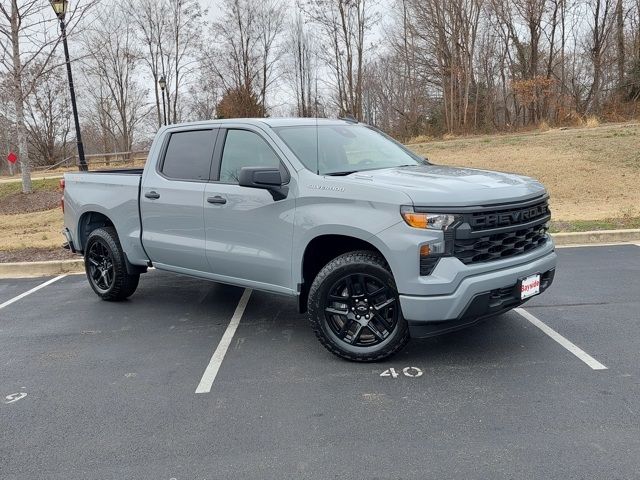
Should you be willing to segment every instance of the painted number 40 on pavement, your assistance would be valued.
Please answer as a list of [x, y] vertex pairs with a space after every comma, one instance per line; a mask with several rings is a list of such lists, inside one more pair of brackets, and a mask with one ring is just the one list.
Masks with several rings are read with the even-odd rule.
[[413, 378], [417, 378], [422, 376], [424, 372], [420, 368], [416, 367], [405, 367], [399, 372], [394, 368], [390, 368], [382, 372], [379, 376], [383, 377], [398, 378], [401, 374], [406, 377]]

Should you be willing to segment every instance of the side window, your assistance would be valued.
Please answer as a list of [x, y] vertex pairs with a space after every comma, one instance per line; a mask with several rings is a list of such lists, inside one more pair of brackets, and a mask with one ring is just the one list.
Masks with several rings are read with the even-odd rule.
[[240, 169], [244, 167], [272, 167], [277, 168], [281, 165], [279, 159], [266, 141], [256, 133], [244, 130], [229, 130], [227, 134], [221, 162], [220, 175], [220, 181], [227, 183], [238, 183]]
[[183, 180], [209, 181], [210, 169], [212, 159], [215, 140], [215, 132], [208, 130], [199, 130], [197, 131], [188, 131], [173, 133], [170, 138], [161, 171], [166, 176], [172, 179]]

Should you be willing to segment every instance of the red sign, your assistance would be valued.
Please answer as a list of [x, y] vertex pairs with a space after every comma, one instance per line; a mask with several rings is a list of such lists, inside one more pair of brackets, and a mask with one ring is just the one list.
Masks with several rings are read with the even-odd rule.
[[16, 154], [14, 152], [10, 152], [7, 157], [7, 161], [12, 164], [15, 164], [18, 158]]

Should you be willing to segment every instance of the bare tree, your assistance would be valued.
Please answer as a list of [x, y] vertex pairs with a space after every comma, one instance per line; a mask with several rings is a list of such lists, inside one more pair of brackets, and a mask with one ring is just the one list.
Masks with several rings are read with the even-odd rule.
[[261, 70], [260, 79], [260, 87], [259, 96], [261, 104], [266, 108], [267, 102], [267, 93], [272, 85], [278, 78], [276, 70], [276, 66], [281, 57], [282, 53], [279, 42], [284, 29], [286, 16], [285, 11], [285, 3], [280, 0], [263, 0], [257, 10], [258, 43], [259, 61]]
[[630, 63], [628, 89], [628, 97], [631, 101], [636, 102], [640, 99], [640, 0], [636, 0], [630, 10], [630, 28], [631, 32], [630, 37], [630, 53], [631, 59]]
[[[84, 37], [84, 47], [87, 59], [84, 63], [88, 82], [87, 94], [94, 98], [94, 105], [98, 107], [97, 114], [101, 119], [100, 124], [105, 128], [108, 124], [114, 129], [111, 133], [120, 151], [131, 151], [137, 129], [149, 111], [146, 102], [146, 91], [138, 83], [138, 72], [141, 61], [141, 56], [134, 26], [129, 20], [121, 4], [117, 4], [108, 12], [100, 14]], [[103, 117], [107, 117], [110, 122], [105, 122]]]
[[[548, 2], [544, 0], [492, 0], [492, 9], [501, 25], [501, 30], [514, 49], [515, 54], [512, 63], [512, 68], [516, 81], [521, 82], [513, 84], [518, 88], [518, 95], [524, 106], [521, 110], [523, 123], [537, 123], [541, 117], [543, 96], [540, 91], [546, 86], [547, 77], [543, 76], [540, 68], [541, 50], [541, 41], [543, 33], [543, 20]], [[551, 22], [553, 34], [555, 34], [556, 23], [553, 19]], [[556, 16], [558, 12], [554, 7], [553, 11]], [[554, 53], [550, 51], [550, 58]]]
[[418, 47], [419, 41], [415, 33], [410, 6], [410, 0], [397, 0], [393, 12], [392, 24], [384, 29], [384, 35], [388, 40], [389, 47], [387, 51], [365, 65], [363, 91], [363, 116], [365, 120], [402, 139], [407, 139], [425, 132], [428, 127], [430, 102], [431, 104], [429, 79], [430, 74], [423, 68]]
[[[71, 109], [68, 95], [60, 95], [60, 92], [66, 92], [67, 88], [66, 77], [61, 67], [50, 71], [40, 76], [39, 80], [35, 83], [35, 87], [26, 104], [26, 125], [29, 143], [39, 160], [34, 162], [43, 165], [51, 165], [65, 158], [67, 151], [66, 146], [71, 126]], [[36, 72], [40, 71], [39, 66], [35, 64], [34, 68]]]
[[283, 0], [224, 0], [222, 6], [222, 17], [212, 25], [212, 43], [217, 47], [208, 55], [207, 64], [227, 92], [242, 91], [257, 95], [260, 103], [266, 112], [267, 96], [277, 77], [276, 66], [282, 52], [279, 43], [285, 24], [285, 6]]
[[3, 54], [0, 58], [4, 68], [12, 74], [12, 89], [19, 158], [22, 177], [22, 184], [23, 194], [32, 192], [31, 179], [31, 163], [29, 155], [25, 114], [25, 104], [28, 97], [34, 90], [35, 84], [41, 75], [37, 72], [31, 76], [31, 81], [25, 81], [25, 71], [39, 62], [41, 74], [48, 66], [53, 54], [57, 38], [53, 38], [48, 34], [44, 12], [48, 5], [35, 0], [20, 3], [16, 0], [10, 0], [9, 4], [4, 2], [0, 3], [0, 34], [2, 38], [0, 44]]
[[603, 69], [603, 58], [606, 46], [613, 28], [614, 24], [612, 20], [614, 4], [615, 0], [588, 0], [588, 7], [591, 14], [589, 27], [590, 29], [590, 38], [587, 39], [587, 46], [592, 64], [592, 81], [587, 98], [586, 103], [588, 112], [598, 111], [601, 105], [601, 96]]
[[296, 102], [296, 115], [303, 117], [310, 117], [314, 115], [314, 87], [317, 77], [317, 63], [318, 53], [314, 46], [313, 38], [309, 29], [306, 25], [303, 17], [300, 11], [298, 11], [290, 26], [289, 38], [287, 43], [288, 57], [288, 61], [292, 68], [288, 69], [290, 73], [288, 76], [289, 81], [295, 94]]
[[615, 9], [616, 27], [616, 37], [617, 57], [618, 79], [618, 88], [624, 88], [625, 74], [625, 20], [623, 0], [617, 0]]
[[189, 117], [194, 120], [207, 120], [216, 118], [216, 109], [221, 98], [223, 89], [221, 87], [219, 80], [215, 77], [208, 74], [208, 70], [205, 66], [199, 75], [198, 81], [191, 85], [188, 92], [190, 105], [189, 112]]
[[153, 89], [158, 127], [163, 124], [163, 113], [161, 103], [162, 94], [158, 83], [161, 77], [165, 78], [167, 85], [165, 92], [167, 103], [169, 121], [175, 123], [181, 120], [188, 110], [188, 100], [182, 101], [182, 97], [191, 87], [192, 79], [197, 77], [199, 54], [202, 43], [202, 34], [206, 12], [202, 10], [199, 0], [128, 0], [128, 13], [137, 27], [138, 35], [145, 51], [143, 58], [150, 72], [154, 85]]
[[[12, 99], [12, 92], [13, 88], [9, 74], [0, 74], [0, 146], [3, 156], [16, 149], [15, 141], [14, 126], [12, 111], [12, 106], [14, 103]], [[14, 167], [12, 163], [2, 161], [5, 159], [0, 158], [0, 170], [6, 169], [12, 177], [14, 174]]]
[[198, 0], [169, 0], [169, 32], [172, 43], [171, 49], [164, 57], [164, 71], [168, 82], [166, 92], [169, 105], [168, 115], [173, 123], [179, 122], [183, 114], [183, 105], [181, 101], [181, 95], [184, 89], [188, 88], [191, 79], [198, 66], [197, 56], [198, 50], [201, 45], [201, 33], [204, 27], [202, 19], [204, 14]]
[[167, 33], [166, 20], [166, 11], [162, 8], [165, 2], [159, 2], [156, 0], [131, 0], [129, 4], [129, 14], [138, 27], [138, 34], [146, 52], [143, 56], [144, 61], [148, 67], [151, 74], [154, 86], [153, 93], [154, 93], [158, 127], [163, 126], [163, 112], [161, 104], [161, 92], [159, 86], [160, 77], [164, 74], [163, 68], [164, 50], [163, 39]]
[[333, 73], [336, 102], [340, 115], [351, 114], [358, 119], [363, 119], [363, 97], [364, 67], [369, 44], [369, 37], [378, 19], [371, 0], [308, 0], [305, 5], [305, 9], [312, 20], [318, 24], [323, 32], [325, 45], [325, 61]]
[[[61, 39], [56, 31], [57, 21], [48, 2], [37, 0], [4, 0], [0, 5], [0, 66], [11, 74], [12, 82], [15, 124], [22, 179], [22, 188], [24, 193], [31, 193], [31, 161], [29, 153], [25, 112], [25, 105], [40, 78], [49, 70], [58, 66], [52, 64], [55, 50]], [[68, 32], [71, 35], [78, 30], [77, 25], [96, 0], [87, 0], [77, 5], [67, 16]], [[25, 77], [29, 70], [29, 79]]]
[[476, 90], [475, 69], [474, 65], [482, 0], [439, 1], [435, 0], [409, 0], [409, 14], [412, 30], [415, 34], [418, 61], [429, 80], [442, 93], [445, 125], [448, 131], [468, 130], [472, 121], [470, 109], [472, 93]]

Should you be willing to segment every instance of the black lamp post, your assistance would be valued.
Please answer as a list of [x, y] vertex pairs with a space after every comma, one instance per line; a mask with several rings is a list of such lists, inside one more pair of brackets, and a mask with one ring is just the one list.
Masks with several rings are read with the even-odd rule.
[[162, 75], [158, 82], [162, 92], [163, 115], [163, 120], [165, 127], [167, 124], [166, 102], [165, 100], [165, 92], [167, 84], [164, 75]]
[[67, 40], [65, 18], [68, 8], [68, 0], [50, 0], [51, 5], [58, 18], [60, 23], [61, 33], [63, 44], [69, 84], [72, 108], [74, 118], [76, 134], [77, 146], [79, 161], [79, 171], [88, 171], [88, 167], [86, 162], [80, 127], [75, 93], [68, 47]]

